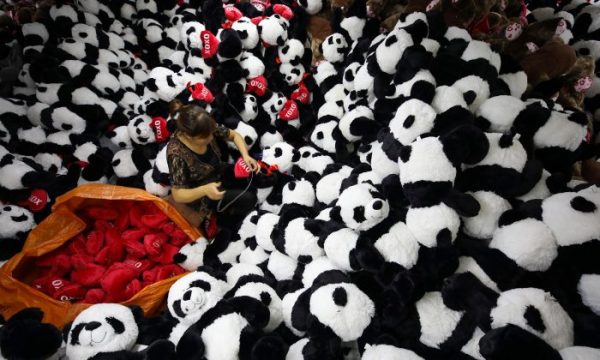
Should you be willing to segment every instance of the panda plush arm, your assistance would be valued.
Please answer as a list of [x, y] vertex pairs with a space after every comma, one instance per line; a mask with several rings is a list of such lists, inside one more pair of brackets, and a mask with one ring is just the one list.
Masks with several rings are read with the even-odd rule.
[[530, 332], [512, 324], [492, 330], [485, 335], [480, 341], [480, 353], [487, 359], [506, 359], [521, 360], [530, 359], [561, 360], [562, 358], [558, 351], [553, 348], [543, 340]]

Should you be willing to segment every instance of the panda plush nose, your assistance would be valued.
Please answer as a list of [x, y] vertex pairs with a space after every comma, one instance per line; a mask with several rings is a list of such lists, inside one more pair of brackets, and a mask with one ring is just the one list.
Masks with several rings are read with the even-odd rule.
[[376, 210], [380, 210], [383, 206], [383, 202], [380, 200], [376, 200], [375, 202], [374, 200], [372, 207]]
[[85, 330], [89, 331], [93, 331], [95, 329], [100, 327], [101, 325], [101, 323], [94, 321], [93, 322], [87, 323], [85, 326]]

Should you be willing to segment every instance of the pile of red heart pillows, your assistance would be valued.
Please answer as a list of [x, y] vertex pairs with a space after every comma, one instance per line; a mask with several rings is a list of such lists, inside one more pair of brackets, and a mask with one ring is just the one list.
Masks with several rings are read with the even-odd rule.
[[192, 241], [188, 236], [151, 202], [121, 201], [107, 201], [105, 206], [87, 207], [77, 213], [88, 225], [86, 229], [57, 250], [37, 259], [36, 264], [42, 275], [32, 282], [32, 286], [57, 300], [88, 303], [119, 302], [129, 299], [145, 287], [151, 284], [185, 272], [181, 267], [173, 263], [173, 257], [182, 246]]

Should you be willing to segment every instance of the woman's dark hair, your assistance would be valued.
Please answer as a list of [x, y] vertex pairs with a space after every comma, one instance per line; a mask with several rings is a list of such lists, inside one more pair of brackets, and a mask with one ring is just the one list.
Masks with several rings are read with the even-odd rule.
[[173, 100], [169, 105], [170, 114], [175, 117], [178, 130], [187, 135], [193, 137], [197, 136], [206, 137], [210, 136], [217, 129], [217, 124], [210, 114], [202, 107], [193, 104], [185, 105], [179, 100]]

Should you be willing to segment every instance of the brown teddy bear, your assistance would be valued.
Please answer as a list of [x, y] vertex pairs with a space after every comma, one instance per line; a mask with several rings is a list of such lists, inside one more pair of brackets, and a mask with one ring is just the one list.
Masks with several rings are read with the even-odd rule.
[[585, 93], [592, 85], [593, 77], [594, 77], [595, 65], [594, 59], [590, 56], [580, 56], [568, 73], [563, 76], [564, 84], [560, 90], [557, 102], [566, 107], [575, 108], [583, 111], [583, 104]]
[[574, 49], [567, 45], [561, 39], [555, 38], [546, 43], [537, 50], [537, 45], [530, 44], [531, 48], [531, 52], [520, 61], [520, 65], [527, 74], [529, 83], [533, 88], [541, 83], [556, 79], [570, 71], [575, 64], [577, 57]]

